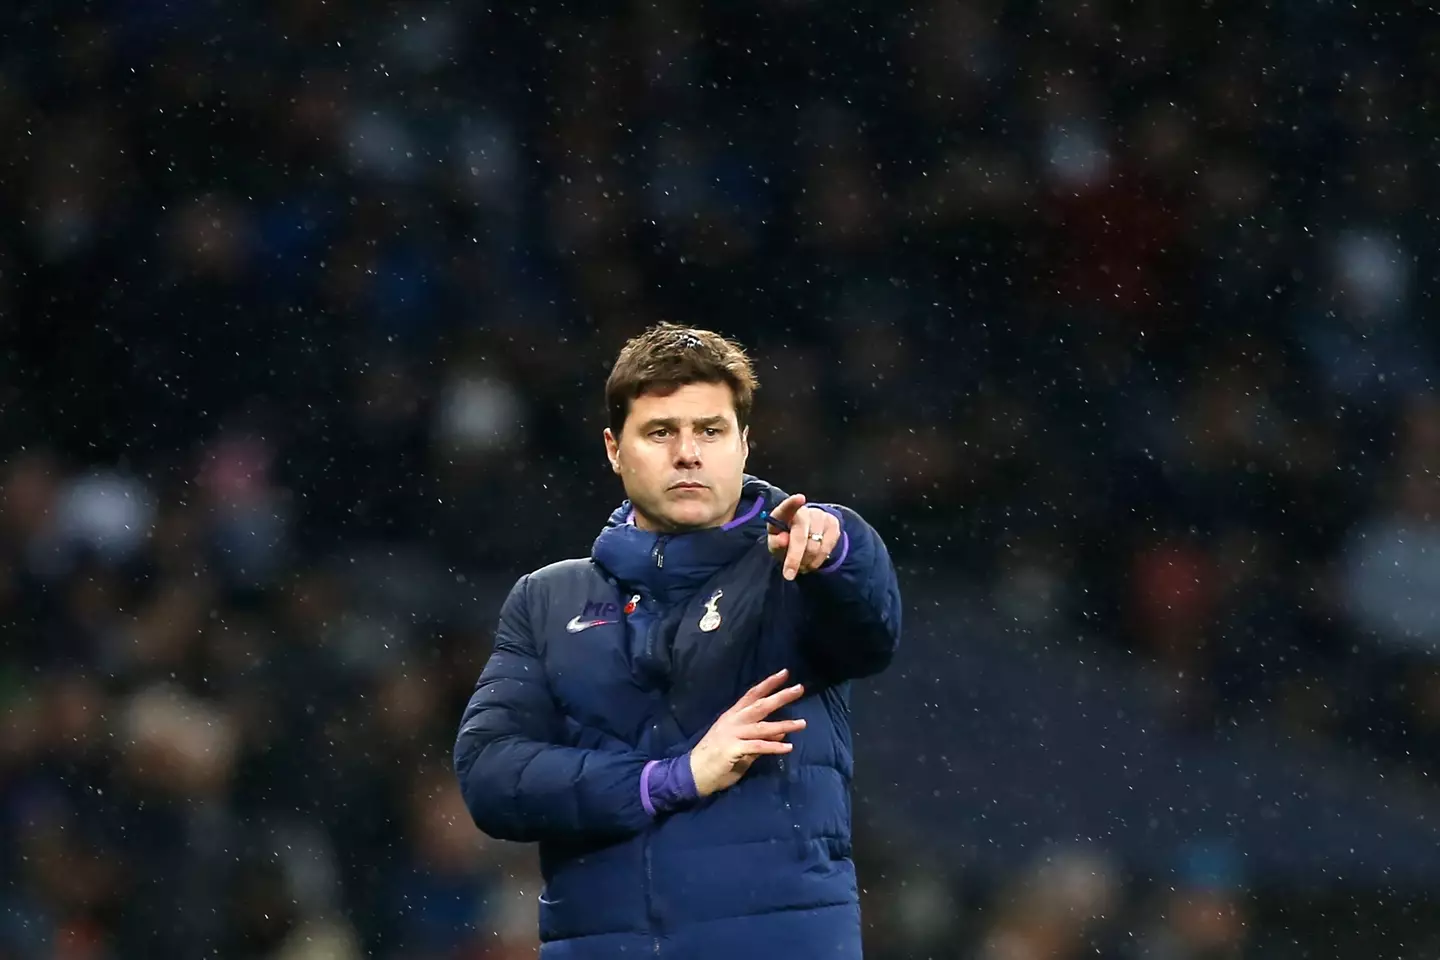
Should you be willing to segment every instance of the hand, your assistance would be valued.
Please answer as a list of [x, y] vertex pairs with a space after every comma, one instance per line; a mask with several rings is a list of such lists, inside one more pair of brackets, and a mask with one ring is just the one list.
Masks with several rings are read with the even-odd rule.
[[823, 509], [805, 506], [806, 499], [803, 494], [795, 494], [786, 499], [770, 512], [771, 517], [788, 525], [789, 531], [773, 531], [768, 534], [767, 545], [772, 556], [783, 560], [783, 577], [792, 581], [798, 574], [811, 572], [823, 566], [829, 559], [841, 537], [841, 525], [839, 519]]
[[805, 692], [800, 684], [780, 689], [789, 672], [781, 670], [753, 687], [717, 719], [689, 755], [689, 763], [699, 796], [704, 797], [728, 788], [738, 782], [748, 770], [756, 757], [765, 754], [786, 754], [794, 747], [782, 739], [787, 735], [805, 728], [805, 720], [799, 719], [767, 722], [763, 719], [778, 709], [799, 699]]

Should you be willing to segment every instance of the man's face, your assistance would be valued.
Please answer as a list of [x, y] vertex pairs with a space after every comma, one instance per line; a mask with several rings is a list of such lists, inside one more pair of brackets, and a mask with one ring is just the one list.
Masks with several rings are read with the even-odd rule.
[[739, 499], [748, 446], [747, 432], [738, 427], [731, 388], [726, 384], [692, 383], [665, 394], [645, 393], [633, 401], [619, 438], [608, 427], [605, 432], [606, 450], [614, 472], [621, 477], [627, 496], [635, 507], [635, 523], [642, 528], [653, 530], [687, 530], [718, 526], [732, 519]]

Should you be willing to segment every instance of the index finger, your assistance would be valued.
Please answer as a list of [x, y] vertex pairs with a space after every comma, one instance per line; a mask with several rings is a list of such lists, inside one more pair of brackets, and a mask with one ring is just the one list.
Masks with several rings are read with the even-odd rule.
[[793, 579], [798, 573], [800, 565], [809, 542], [810, 531], [809, 520], [809, 511], [800, 514], [792, 525], [790, 536], [783, 567], [785, 579]]
[[769, 517], [788, 527], [800, 509], [807, 502], [804, 494], [793, 494], [784, 500], [769, 512]]

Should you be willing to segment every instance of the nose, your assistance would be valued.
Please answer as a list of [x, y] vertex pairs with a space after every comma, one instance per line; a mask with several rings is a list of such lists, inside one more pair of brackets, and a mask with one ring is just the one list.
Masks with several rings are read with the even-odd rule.
[[699, 465], [701, 458], [698, 437], [691, 433], [681, 433], [677, 440], [675, 451], [675, 457], [677, 466], [695, 467]]

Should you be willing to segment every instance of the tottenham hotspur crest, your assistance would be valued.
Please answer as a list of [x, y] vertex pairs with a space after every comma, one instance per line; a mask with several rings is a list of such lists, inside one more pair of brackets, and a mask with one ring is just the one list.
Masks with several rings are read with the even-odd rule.
[[717, 609], [718, 600], [722, 597], [724, 591], [717, 589], [705, 604], [705, 612], [700, 619], [698, 625], [700, 630], [706, 632], [714, 631], [721, 625], [722, 619], [721, 615]]

